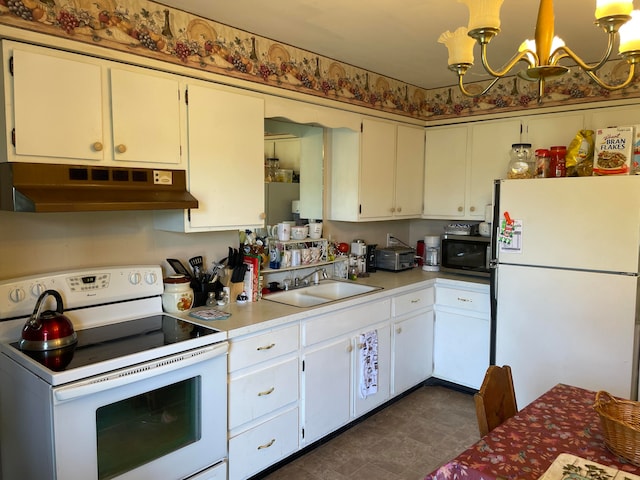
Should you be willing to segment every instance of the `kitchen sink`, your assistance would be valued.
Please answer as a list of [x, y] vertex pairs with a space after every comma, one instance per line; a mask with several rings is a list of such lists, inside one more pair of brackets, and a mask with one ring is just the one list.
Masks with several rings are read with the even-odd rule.
[[312, 285], [300, 288], [272, 293], [264, 296], [263, 299], [298, 307], [309, 307], [344, 299], [382, 289], [381, 287], [366, 285], [344, 281], [327, 280], [321, 282], [317, 285]]

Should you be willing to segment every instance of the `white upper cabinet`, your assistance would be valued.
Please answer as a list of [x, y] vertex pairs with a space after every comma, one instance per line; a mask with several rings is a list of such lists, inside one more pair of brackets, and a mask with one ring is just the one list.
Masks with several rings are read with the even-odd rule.
[[493, 182], [497, 179], [506, 178], [510, 157], [511, 144], [523, 142], [532, 144], [532, 149], [548, 148], [554, 145], [568, 145], [579, 130], [585, 128], [585, 115], [581, 113], [533, 115], [518, 119], [494, 120], [440, 127], [427, 128], [426, 152], [425, 159], [424, 218], [484, 221], [484, 207], [492, 202]]
[[177, 164], [181, 157], [181, 131], [179, 77], [159, 75], [146, 72], [110, 68], [111, 102], [113, 133], [113, 152], [114, 160], [128, 162], [147, 162], [167, 164]]
[[422, 190], [424, 158], [424, 128], [364, 117], [360, 133], [345, 129], [334, 129], [331, 133], [330, 205], [328, 218], [332, 220], [355, 221], [386, 220], [400, 218], [415, 218], [419, 216], [422, 208]]
[[429, 218], [464, 218], [466, 211], [466, 180], [468, 139], [470, 134], [468, 125], [457, 125], [453, 126], [427, 128], [426, 133], [424, 200], [424, 217]]
[[232, 230], [262, 227], [264, 219], [264, 99], [234, 89], [215, 86], [194, 81], [187, 84], [188, 98], [187, 114], [188, 130], [188, 189], [199, 201], [199, 208], [183, 212], [157, 212], [155, 216], [156, 228], [168, 230], [192, 232], [222, 230]]
[[[14, 58], [10, 63], [5, 60], [5, 103], [6, 107], [9, 160], [19, 161], [20, 157], [41, 157], [40, 161], [54, 162], [62, 159], [103, 160], [105, 137], [103, 133], [102, 70], [100, 66], [86, 61], [81, 57], [46, 49], [33, 49], [3, 41], [3, 51], [5, 59]], [[32, 158], [25, 158], [25, 161], [36, 161]], [[10, 64], [13, 72], [9, 71]]]
[[181, 123], [179, 89], [179, 77], [139, 67], [132, 67], [90, 57], [34, 46], [5, 41], [3, 47], [4, 64], [6, 141], [8, 160], [48, 163], [85, 164], [95, 162], [104, 165], [183, 168], [181, 151]]

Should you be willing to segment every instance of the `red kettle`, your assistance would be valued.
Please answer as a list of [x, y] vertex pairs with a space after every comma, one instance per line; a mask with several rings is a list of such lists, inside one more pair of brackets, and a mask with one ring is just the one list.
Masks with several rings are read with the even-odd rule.
[[[63, 313], [63, 302], [60, 293], [54, 290], [46, 290], [41, 294], [36, 303], [34, 311], [22, 329], [22, 337], [19, 344], [20, 350], [37, 351], [45, 351], [62, 348], [75, 344], [77, 341], [77, 335], [70, 320]], [[53, 296], [56, 301], [56, 311], [47, 310], [42, 312], [45, 300], [49, 296]]]

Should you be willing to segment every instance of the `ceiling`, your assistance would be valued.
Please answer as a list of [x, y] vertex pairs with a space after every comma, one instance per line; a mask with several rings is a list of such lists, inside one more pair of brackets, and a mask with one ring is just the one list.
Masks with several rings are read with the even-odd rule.
[[[200, 0], [160, 0], [164, 4], [263, 37], [293, 46], [426, 89], [448, 86], [456, 83], [455, 74], [447, 69], [447, 50], [436, 41], [441, 33], [468, 24], [468, 8], [456, 0], [295, 0], [244, 0], [222, 1]], [[606, 37], [603, 31], [594, 26], [595, 0], [555, 0], [556, 34], [586, 62], [596, 61], [606, 48]], [[505, 0], [501, 10], [501, 34], [490, 43], [488, 55], [491, 66], [497, 69], [510, 58], [524, 38], [533, 38], [538, 7], [536, 0]], [[467, 73], [467, 81], [477, 81], [487, 78], [479, 64], [479, 47], [475, 46], [476, 66]]]

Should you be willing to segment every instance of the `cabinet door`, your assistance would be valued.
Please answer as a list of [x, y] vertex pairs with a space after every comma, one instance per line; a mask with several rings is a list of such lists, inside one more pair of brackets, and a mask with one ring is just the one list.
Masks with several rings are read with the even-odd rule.
[[424, 165], [425, 133], [423, 128], [397, 125], [397, 134], [395, 192], [395, 204], [394, 217], [418, 217], [422, 212], [424, 176]]
[[555, 145], [561, 145], [568, 146], [577, 132], [584, 128], [585, 122], [585, 118], [582, 113], [572, 114], [557, 113], [557, 114], [544, 115], [529, 117], [525, 117], [523, 121], [525, 128], [523, 138], [524, 142], [531, 143], [533, 149], [544, 148], [548, 148]]
[[377, 392], [366, 395], [362, 393], [363, 389], [363, 382], [366, 378], [367, 361], [367, 357], [364, 353], [365, 345], [361, 343], [360, 334], [354, 340], [356, 345], [354, 362], [356, 366], [355, 370], [356, 374], [354, 380], [354, 393], [355, 415], [357, 417], [370, 410], [380, 405], [389, 399], [390, 393], [390, 371], [391, 347], [390, 326], [386, 325], [375, 329], [377, 334]]
[[181, 129], [179, 87], [179, 78], [140, 71], [133, 71], [111, 68], [110, 73], [114, 161], [147, 162], [166, 164], [180, 164], [181, 156], [180, 133]]
[[350, 338], [343, 338], [311, 351], [304, 355], [303, 388], [303, 413], [304, 443], [309, 444], [347, 423], [350, 419], [350, 396], [351, 386], [350, 363], [353, 347]]
[[640, 109], [637, 105], [630, 107], [616, 107], [592, 110], [588, 114], [587, 128], [595, 130], [612, 126], [623, 126], [636, 125], [640, 124]]
[[22, 156], [55, 157], [55, 161], [62, 159], [103, 160], [102, 83], [101, 67], [82, 60], [80, 56], [41, 49], [13, 46], [13, 100], [15, 136], [15, 155]]
[[262, 226], [264, 211], [264, 168], [263, 164], [264, 110], [263, 100], [255, 97], [198, 85], [188, 85], [188, 118], [189, 190], [199, 201], [199, 208], [191, 211], [190, 224], [191, 228], [240, 229], [252, 226]]
[[465, 213], [465, 178], [466, 170], [468, 134], [469, 129], [467, 125], [431, 128], [426, 129], [425, 177], [424, 192], [424, 215], [428, 217], [453, 219], [463, 217]]
[[489, 316], [477, 316], [451, 310], [439, 310], [436, 314], [434, 334], [434, 377], [479, 390], [489, 363], [490, 333]]
[[469, 192], [465, 216], [470, 219], [484, 220], [484, 206], [492, 203], [492, 196], [494, 180], [505, 178], [510, 160], [510, 154], [511, 144], [520, 142], [521, 128], [521, 123], [518, 119], [508, 121], [494, 121], [475, 124], [471, 126], [470, 149], [470, 161], [467, 172], [469, 180]]
[[432, 309], [412, 315], [408, 318], [393, 323], [393, 394], [399, 394], [427, 379], [431, 375], [433, 367], [434, 321], [434, 313]]
[[394, 123], [364, 118], [363, 123], [363, 129], [361, 139], [360, 186], [360, 219], [392, 217], [394, 203], [393, 197], [394, 193], [395, 152], [396, 148], [395, 132], [396, 128]]

